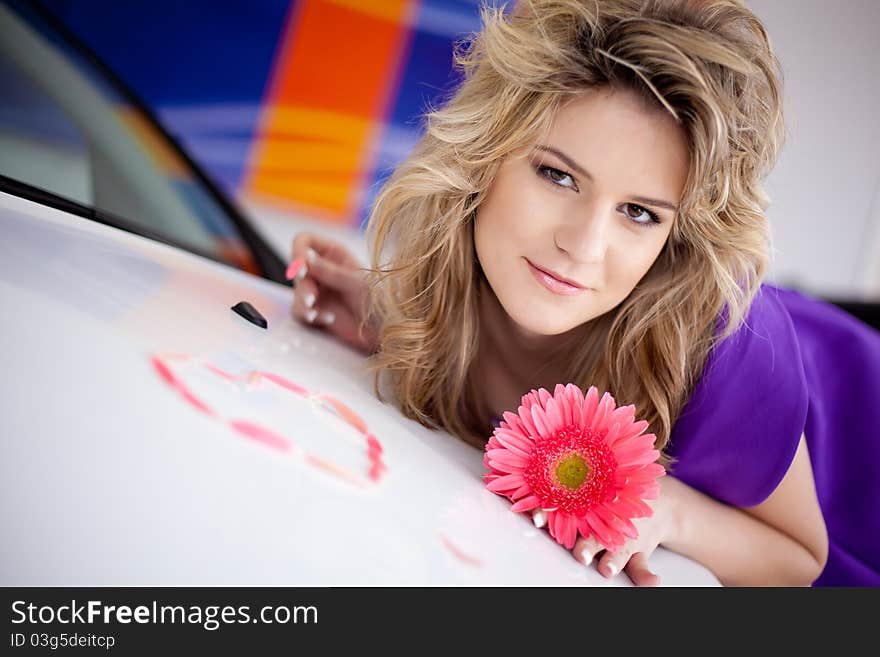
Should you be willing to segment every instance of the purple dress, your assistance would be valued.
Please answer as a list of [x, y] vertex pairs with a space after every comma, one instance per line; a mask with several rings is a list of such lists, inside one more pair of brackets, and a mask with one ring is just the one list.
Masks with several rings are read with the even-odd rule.
[[744, 508], [762, 503], [783, 479], [802, 434], [806, 437], [819, 501], [829, 536], [828, 564], [813, 586], [880, 586], [880, 438], [873, 415], [880, 408], [880, 333], [837, 307], [797, 292], [764, 284], [750, 308], [746, 323], [711, 353], [693, 393], [674, 426], [668, 451], [678, 459], [671, 474], [720, 501]]
[[[670, 473], [687, 484], [727, 504], [744, 508], [760, 504], [773, 492], [788, 470], [802, 434], [806, 436], [818, 497], [829, 536], [829, 553], [826, 567], [813, 586], [880, 586], [880, 435], [873, 412], [880, 412], [880, 333], [839, 308], [794, 291], [764, 284], [752, 303], [745, 323], [710, 354], [693, 393], [674, 425], [667, 451], [678, 459]], [[493, 415], [492, 423], [497, 426], [501, 418]]]

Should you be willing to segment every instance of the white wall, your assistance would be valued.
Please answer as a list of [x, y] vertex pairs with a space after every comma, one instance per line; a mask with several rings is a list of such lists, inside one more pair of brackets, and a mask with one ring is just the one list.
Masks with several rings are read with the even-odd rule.
[[772, 277], [780, 283], [793, 285], [818, 294], [880, 300], [880, 123], [877, 119], [880, 105], [880, 56], [877, 51], [880, 28], [880, 0], [748, 0], [748, 5], [764, 23], [784, 70], [786, 89], [785, 108], [788, 124], [788, 142], [766, 186], [773, 202], [767, 212], [774, 230], [776, 252]]

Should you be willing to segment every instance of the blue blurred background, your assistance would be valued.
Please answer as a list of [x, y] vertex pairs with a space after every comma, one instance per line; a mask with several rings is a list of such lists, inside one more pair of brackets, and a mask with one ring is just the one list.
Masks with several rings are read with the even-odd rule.
[[[43, 4], [102, 58], [137, 93], [219, 185], [246, 210], [281, 253], [287, 253], [293, 232], [306, 228], [335, 229], [361, 251], [367, 211], [380, 185], [421, 136], [421, 113], [444, 100], [459, 80], [452, 66], [453, 46], [480, 28], [479, 0], [228, 0], [221, 2], [43, 0]], [[766, 28], [784, 69], [787, 142], [766, 186], [772, 202], [767, 212], [775, 235], [771, 281], [827, 297], [859, 299], [875, 303], [880, 297], [880, 128], [875, 116], [880, 99], [880, 61], [874, 47], [880, 4], [873, 0], [855, 0], [830, 6], [821, 0], [747, 0]], [[481, 0], [490, 6], [510, 6], [513, 0]], [[8, 117], [15, 108], [0, 107], [0, 115]], [[133, 121], [129, 111], [120, 107], [122, 119]], [[816, 48], [816, 34], [822, 34], [824, 48]], [[105, 208], [127, 217], [118, 205]]]
[[104, 60], [147, 104], [220, 186], [235, 197], [247, 196], [341, 225], [361, 226], [376, 190], [421, 134], [419, 115], [459, 81], [451, 66], [453, 42], [480, 28], [478, 0], [383, 0], [375, 3], [352, 0], [224, 0], [95, 2], [88, 0], [46, 0], [45, 5]]

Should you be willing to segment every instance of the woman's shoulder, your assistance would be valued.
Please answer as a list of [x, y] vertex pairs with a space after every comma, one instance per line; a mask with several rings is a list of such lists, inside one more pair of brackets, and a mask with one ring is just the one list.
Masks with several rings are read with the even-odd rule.
[[[737, 366], [741, 373], [744, 368], [752, 368], [774, 374], [797, 374], [798, 369], [802, 374], [802, 365], [800, 359], [800, 347], [793, 322], [782, 296], [786, 290], [765, 283], [760, 286], [751, 303], [744, 320], [734, 332], [716, 346], [707, 359], [707, 365], [711, 368], [720, 363]], [[726, 321], [726, 311], [720, 321]]]
[[752, 405], [759, 406], [772, 402], [777, 406], [776, 411], [788, 409], [792, 406], [801, 406], [806, 402], [807, 388], [800, 342], [791, 316], [781, 296], [782, 290], [770, 284], [763, 284], [755, 295], [744, 320], [729, 336], [717, 344], [707, 357], [700, 377], [691, 395], [686, 413], [697, 413], [702, 406], [723, 401], [742, 410]]
[[673, 427], [668, 452], [677, 459], [673, 474], [717, 498], [739, 506], [750, 506], [760, 503], [773, 491], [787, 470], [804, 430], [808, 407], [808, 391], [798, 338], [790, 316], [775, 286], [764, 284], [758, 291], [742, 324], [709, 353], [701, 375]]

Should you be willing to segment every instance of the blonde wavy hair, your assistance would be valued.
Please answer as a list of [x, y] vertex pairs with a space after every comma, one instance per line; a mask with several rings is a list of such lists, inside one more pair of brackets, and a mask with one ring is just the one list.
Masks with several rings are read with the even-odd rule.
[[502, 7], [481, 6], [482, 31], [456, 44], [454, 62], [464, 74], [462, 82], [442, 107], [424, 113], [425, 135], [385, 183], [374, 202], [366, 228], [371, 254], [366, 321], [378, 328], [379, 344], [366, 366], [374, 373], [375, 394], [383, 401], [381, 375], [387, 375], [387, 389], [404, 415], [432, 428], [441, 428], [481, 449], [493, 431], [487, 417], [480, 417], [472, 363], [479, 347], [478, 286], [482, 272], [474, 249], [473, 220], [504, 157], [546, 135], [561, 103], [587, 90], [604, 87], [634, 91], [649, 108], [670, 114], [687, 135], [691, 159], [679, 212], [666, 244], [654, 264], [620, 305], [581, 326], [580, 349], [569, 355], [568, 382], [609, 391], [619, 403], [636, 405], [636, 417], [648, 420], [666, 466], [672, 462], [665, 449], [674, 424], [702, 372], [709, 351], [741, 325], [765, 275], [772, 247], [762, 180], [773, 167], [784, 140], [781, 69], [762, 23], [737, 0], [521, 0], [512, 12]]

